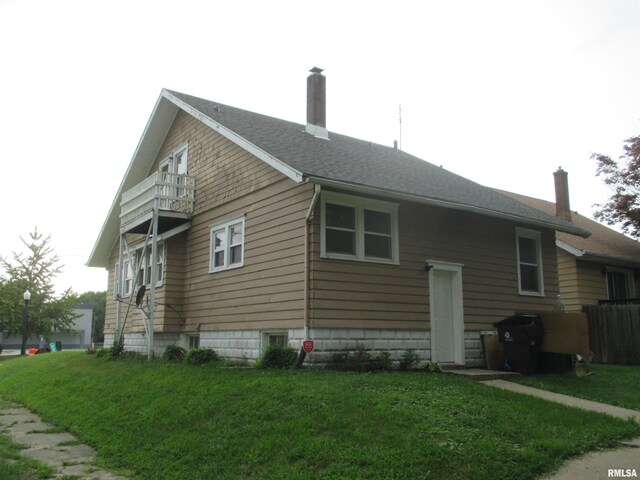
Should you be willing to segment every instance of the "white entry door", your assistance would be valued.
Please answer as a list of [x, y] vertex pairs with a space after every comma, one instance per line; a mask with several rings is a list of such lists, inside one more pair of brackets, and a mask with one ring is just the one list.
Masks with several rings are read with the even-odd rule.
[[430, 285], [431, 337], [431, 345], [432, 361], [444, 364], [457, 364], [464, 365], [464, 325], [462, 303], [462, 265], [442, 262], [428, 262], [432, 268], [429, 275]]

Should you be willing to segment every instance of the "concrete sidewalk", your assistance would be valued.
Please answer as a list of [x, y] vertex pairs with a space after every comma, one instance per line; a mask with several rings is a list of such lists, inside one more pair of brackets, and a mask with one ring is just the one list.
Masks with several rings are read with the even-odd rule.
[[[636, 478], [640, 476], [640, 437], [624, 442], [621, 448], [588, 454], [575, 460], [570, 461], [554, 473], [543, 478], [547, 480], [600, 480], [610, 478]], [[640, 412], [551, 392], [503, 380], [489, 380], [481, 383], [495, 387], [515, 392], [534, 396], [566, 405], [596, 412], [608, 414], [625, 420], [631, 418], [640, 423]]]
[[79, 443], [74, 436], [66, 432], [62, 432], [43, 422], [40, 417], [25, 408], [14, 406], [0, 411], [0, 429], [10, 437], [13, 442], [25, 445], [27, 448], [21, 452], [24, 456], [51, 466], [56, 472], [54, 478], [60, 478], [68, 476], [82, 480], [126, 480], [125, 477], [115, 475], [109, 472], [96, 468], [94, 464], [95, 451], [90, 447]]

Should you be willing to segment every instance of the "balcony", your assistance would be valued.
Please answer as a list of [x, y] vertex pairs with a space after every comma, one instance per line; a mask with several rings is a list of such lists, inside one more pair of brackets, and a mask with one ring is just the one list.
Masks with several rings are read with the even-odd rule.
[[121, 219], [121, 233], [147, 233], [155, 211], [158, 211], [158, 232], [162, 233], [189, 222], [193, 213], [195, 201], [195, 178], [190, 176], [163, 172], [155, 172], [155, 173], [126, 192], [122, 194], [120, 221]]

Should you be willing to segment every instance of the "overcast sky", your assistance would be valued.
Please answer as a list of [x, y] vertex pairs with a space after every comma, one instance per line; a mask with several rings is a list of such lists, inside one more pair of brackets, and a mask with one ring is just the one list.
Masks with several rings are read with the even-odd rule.
[[591, 152], [620, 156], [624, 140], [640, 133], [640, 0], [519, 1], [515, 0], [367, 1], [142, 1], [0, 0], [0, 159], [3, 173], [0, 255], [23, 249], [20, 242], [37, 225], [41, 232], [52, 235], [54, 248], [66, 266], [57, 283], [58, 291], [70, 286], [77, 292], [106, 289], [106, 271], [84, 267], [162, 87], [304, 124], [307, 71], [314, 66], [324, 68], [327, 79], [327, 129], [388, 145], [400, 139], [399, 108], [402, 104], [401, 149], [485, 185], [553, 201], [553, 173], [559, 165], [569, 172], [572, 209], [591, 216], [593, 204], [606, 201], [609, 192], [595, 173]]

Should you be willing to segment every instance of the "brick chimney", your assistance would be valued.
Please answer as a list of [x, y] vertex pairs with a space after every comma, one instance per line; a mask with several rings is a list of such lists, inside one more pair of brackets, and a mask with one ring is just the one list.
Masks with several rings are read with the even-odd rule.
[[326, 128], [326, 77], [322, 75], [322, 69], [315, 67], [310, 70], [311, 74], [307, 79], [307, 119], [306, 132], [316, 137], [321, 138], [328, 139], [328, 132]]
[[560, 166], [554, 174], [556, 205], [556, 216], [570, 222], [572, 221], [570, 206], [568, 180], [568, 173], [561, 168]]

